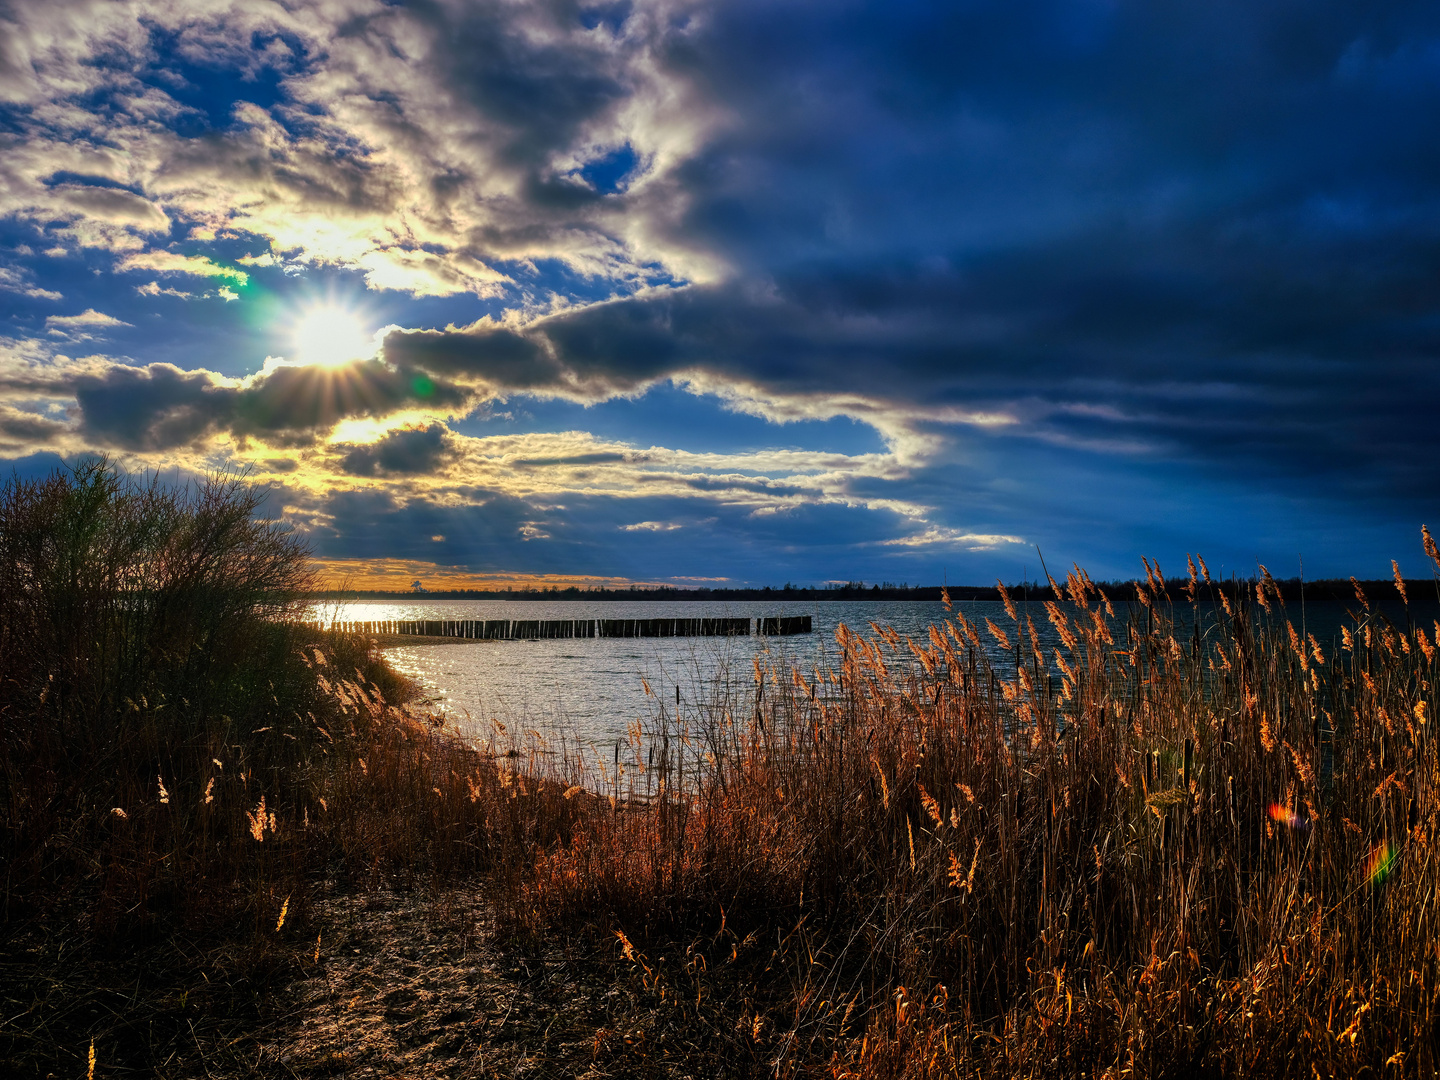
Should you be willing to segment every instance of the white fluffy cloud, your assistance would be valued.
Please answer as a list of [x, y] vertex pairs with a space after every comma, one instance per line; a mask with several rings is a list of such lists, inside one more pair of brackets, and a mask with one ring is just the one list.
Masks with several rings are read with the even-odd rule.
[[0, 290], [20, 294], [33, 299], [50, 300], [59, 300], [63, 298], [61, 292], [41, 288], [35, 285], [30, 274], [23, 270], [9, 267], [0, 267]]
[[92, 308], [71, 316], [52, 315], [46, 318], [46, 329], [71, 330], [81, 328], [128, 327], [132, 324]]
[[[263, 0], [109, 3], [92, 0], [57, 0], [12, 8], [0, 21], [0, 97], [24, 118], [0, 158], [0, 210], [49, 228], [73, 244], [124, 254], [123, 268], [150, 266], [167, 254], [166, 235], [175, 221], [197, 224], [199, 238], [238, 231], [260, 236], [293, 258], [362, 269], [371, 287], [429, 297], [465, 293], [490, 297], [511, 280], [503, 267], [556, 259], [585, 275], [638, 284], [659, 274], [701, 277], [714, 272], [713, 258], [667, 239], [663, 221], [684, 209], [668, 173], [686, 160], [717, 115], [656, 63], [655, 50], [678, 33], [666, 5], [639, 6], [622, 28], [603, 23], [588, 28], [564, 3], [474, 5], [453, 0], [415, 8], [364, 0], [312, 3], [296, 8]], [[215, 126], [186, 100], [184, 64], [231, 72], [235, 79], [228, 117]], [[619, 153], [632, 156], [631, 176], [603, 192], [586, 176], [586, 166]], [[247, 99], [247, 87], [263, 76], [279, 81], [280, 97], [261, 104]], [[207, 272], [192, 261], [175, 272]]]
[[247, 272], [218, 264], [205, 256], [189, 256], [167, 251], [150, 251], [128, 255], [117, 263], [116, 269], [123, 272], [141, 270], [164, 274], [180, 274], [192, 276], [229, 279], [243, 285], [250, 279]]

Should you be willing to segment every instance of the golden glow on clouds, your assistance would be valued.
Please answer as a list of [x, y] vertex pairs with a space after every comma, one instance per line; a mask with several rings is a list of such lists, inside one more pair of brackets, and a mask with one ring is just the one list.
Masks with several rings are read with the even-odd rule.
[[338, 422], [329, 434], [327, 441], [334, 444], [345, 444], [349, 445], [374, 443], [388, 434], [410, 427], [423, 427], [433, 422], [443, 422], [447, 417], [422, 410], [408, 409], [389, 414], [383, 418], [365, 417], [348, 417]]
[[[835, 452], [776, 449], [737, 453], [698, 453], [655, 446], [645, 448], [579, 431], [512, 434], [476, 437], [452, 434], [453, 457], [426, 474], [384, 478], [348, 476], [338, 465], [347, 445], [373, 444], [391, 429], [387, 421], [352, 420], [338, 427], [324, 451], [301, 451], [302, 467], [285, 476], [289, 486], [323, 492], [380, 485], [403, 497], [423, 497], [454, 505], [470, 503], [479, 491], [544, 502], [571, 494], [610, 497], [678, 497], [745, 508], [755, 514], [777, 513], [807, 505], [841, 505], [896, 513], [924, 526], [929, 524], [929, 507], [906, 500], [855, 492], [857, 482], [905, 476], [893, 453], [844, 454]], [[664, 523], [641, 522], [629, 531], [664, 531]]]
[[341, 306], [327, 304], [315, 306], [303, 313], [297, 321], [293, 336], [298, 362], [328, 367], [339, 366], [354, 360], [367, 358], [375, 353], [376, 347], [373, 337], [367, 335], [364, 324], [359, 316]]
[[[419, 406], [379, 415], [351, 415], [314, 430], [315, 439], [292, 438], [289, 431], [248, 433], [242, 440], [218, 430], [205, 442], [163, 451], [116, 450], [117, 460], [131, 468], [176, 466], [197, 472], [241, 462], [300, 497], [287, 515], [303, 528], [331, 529], [320, 508], [330, 496], [343, 491], [382, 491], [396, 508], [419, 499], [434, 507], [478, 506], [498, 496], [531, 503], [538, 516], [517, 526], [527, 540], [545, 536], [545, 509], [570, 496], [637, 499], [676, 498], [695, 508], [675, 520], [657, 520], [643, 510], [610, 525], [627, 534], [667, 534], [720, 506], [759, 518], [816, 506], [839, 506], [898, 515], [902, 535], [872, 542], [884, 547], [990, 549], [1018, 544], [1021, 538], [996, 532], [945, 528], [934, 520], [934, 507], [898, 496], [887, 482], [904, 480], [918, 463], [932, 462], [946, 450], [942, 435], [917, 429], [928, 416], [872, 410], [865, 420], [885, 436], [883, 451], [855, 453], [775, 447], [726, 453], [640, 445], [579, 430], [472, 436], [450, 430], [430, 441], [398, 438], [448, 425], [456, 409]], [[67, 395], [50, 387], [48, 378], [59, 372], [104, 374], [114, 363], [101, 356], [73, 359], [60, 354], [53, 340], [0, 341], [0, 377], [9, 376], [18, 388], [0, 422], [0, 443], [41, 443], [61, 454], [84, 452], [88, 442], [67, 408]], [[295, 323], [327, 348], [347, 332], [352, 347], [332, 355], [351, 353], [364, 339], [364, 324], [354, 310], [319, 305]], [[249, 390], [299, 363], [270, 356], [263, 371], [243, 380], [207, 373], [211, 386]], [[292, 392], [331, 393], [347, 376], [345, 369], [330, 367], [315, 382], [302, 380]], [[799, 405], [822, 412], [834, 408], [833, 402], [802, 400]], [[383, 442], [387, 445], [367, 454], [358, 450]]]
[[[393, 559], [317, 559], [313, 563], [318, 575], [321, 588], [337, 590], [376, 590], [409, 592], [412, 581], [420, 580], [428, 591], [471, 589], [488, 590], [517, 589], [615, 588], [646, 587], [673, 583], [669, 580], [634, 579], [612, 576], [505, 573], [477, 574], [462, 568], [417, 560]], [[727, 578], [678, 578], [673, 581], [724, 583]]]

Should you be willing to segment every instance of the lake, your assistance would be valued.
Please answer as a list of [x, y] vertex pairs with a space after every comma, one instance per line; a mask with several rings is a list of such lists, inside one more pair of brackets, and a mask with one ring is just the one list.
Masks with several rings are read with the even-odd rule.
[[[867, 635], [872, 621], [924, 644], [930, 625], [947, 617], [942, 603], [922, 601], [845, 601], [783, 600], [747, 602], [507, 601], [443, 600], [419, 596], [401, 601], [364, 601], [326, 606], [319, 613], [325, 620], [377, 621], [391, 619], [610, 619], [813, 616], [814, 633], [785, 637], [587, 638], [401, 646], [385, 650], [395, 668], [420, 683], [460, 730], [483, 736], [496, 720], [518, 744], [531, 731], [552, 745], [566, 742], [605, 748], [622, 739], [637, 721], [649, 722], [661, 701], [673, 709], [678, 686], [682, 710], [729, 708], [732, 715], [745, 715], [754, 699], [753, 662], [813, 670], [836, 656], [835, 632], [840, 624]], [[1343, 604], [1309, 603], [1305, 622], [1330, 652], [1346, 614]], [[957, 602], [956, 608], [978, 625], [994, 659], [1002, 658], [982, 628], [986, 616], [1008, 630], [1011, 624], [1000, 602]], [[1048, 653], [1060, 644], [1040, 602], [1017, 605], [1032, 618]], [[1431, 603], [1412, 612], [1428, 626], [1436, 605]], [[1387, 616], [1403, 622], [1404, 611], [1387, 605]], [[1201, 604], [1202, 625], [1214, 608]], [[1176, 617], [1188, 617], [1188, 607], [1176, 605]], [[1291, 617], [1300, 625], [1300, 611], [1292, 604]]]
[[324, 608], [324, 618], [359, 621], [395, 619], [613, 619], [813, 616], [814, 633], [783, 637], [584, 638], [402, 646], [385, 650], [394, 667], [421, 683], [461, 729], [488, 730], [488, 721], [500, 721], [510, 733], [534, 730], [547, 739], [559, 737], [605, 745], [624, 738], [630, 725], [653, 714], [657, 698], [645, 695], [643, 680], [672, 707], [678, 685], [683, 707], [712, 703], [727, 689], [746, 695], [753, 684], [753, 661], [797, 663], [808, 671], [835, 653], [835, 631], [840, 623], [868, 632], [870, 620], [923, 640], [931, 624], [946, 615], [941, 603], [906, 601], [842, 602], [746, 602], [494, 601], [416, 599], [403, 602], [356, 602]]

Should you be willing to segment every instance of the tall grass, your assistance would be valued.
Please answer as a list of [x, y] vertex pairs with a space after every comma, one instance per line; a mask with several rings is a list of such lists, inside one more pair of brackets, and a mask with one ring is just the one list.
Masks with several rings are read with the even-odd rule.
[[[111, 921], [120, 910], [146, 911], [161, 892], [187, 888], [194, 865], [215, 858], [215, 796], [237, 798], [238, 775], [273, 772], [277, 766], [250, 746], [242, 759], [235, 749], [282, 692], [289, 697], [286, 620], [307, 584], [303, 552], [289, 535], [253, 517], [261, 495], [237, 481], [217, 477], [184, 491], [125, 477], [103, 460], [90, 460], [36, 483], [12, 478], [0, 493], [0, 805], [5, 813], [6, 907], [48, 903], [56, 882], [99, 885], [104, 898], [96, 917]], [[174, 847], [180, 857], [162, 870], [158, 860]]]
[[[540, 931], [587, 924], [607, 927], [641, 981], [691, 1030], [757, 1071], [800, 1072], [820, 1064], [835, 1075], [1353, 1075], [1436, 1072], [1440, 880], [1435, 850], [1440, 764], [1433, 737], [1435, 645], [1426, 626], [1388, 624], [1360, 591], [1338, 652], [1300, 634], [1267, 576], [1249, 597], [1211, 590], [1207, 573], [1191, 573], [1182, 604], [1150, 565], [1136, 605], [1121, 612], [1078, 569], [1044, 606], [1062, 647], [1044, 652], [1032, 617], [1008, 604], [1009, 619], [976, 627], [958, 612], [921, 642], [841, 631], [839, 665], [824, 671], [760, 670], [753, 711], [697, 725], [662, 711], [659, 756], [637, 749], [624, 775], [608, 777], [615, 804], [598, 803], [568, 844], [541, 851], [510, 908]], [[650, 771], [651, 800], [639, 812], [623, 804], [635, 776]]]

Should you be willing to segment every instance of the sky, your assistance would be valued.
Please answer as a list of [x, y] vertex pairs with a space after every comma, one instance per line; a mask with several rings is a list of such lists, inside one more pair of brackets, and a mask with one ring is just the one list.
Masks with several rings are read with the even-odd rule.
[[1196, 551], [1216, 573], [1334, 576], [1428, 575], [1419, 525], [1440, 526], [1440, 5], [1414, 2], [1106, 0], [484, 2], [480, 0], [0, 0], [0, 470], [26, 479], [93, 452], [170, 479], [235, 469], [272, 488], [268, 508], [305, 536], [326, 574], [361, 587], [627, 583], [734, 585], [1021, 580], [1078, 563], [1097, 579], [1134, 578], [1147, 554], [1172, 575]]

